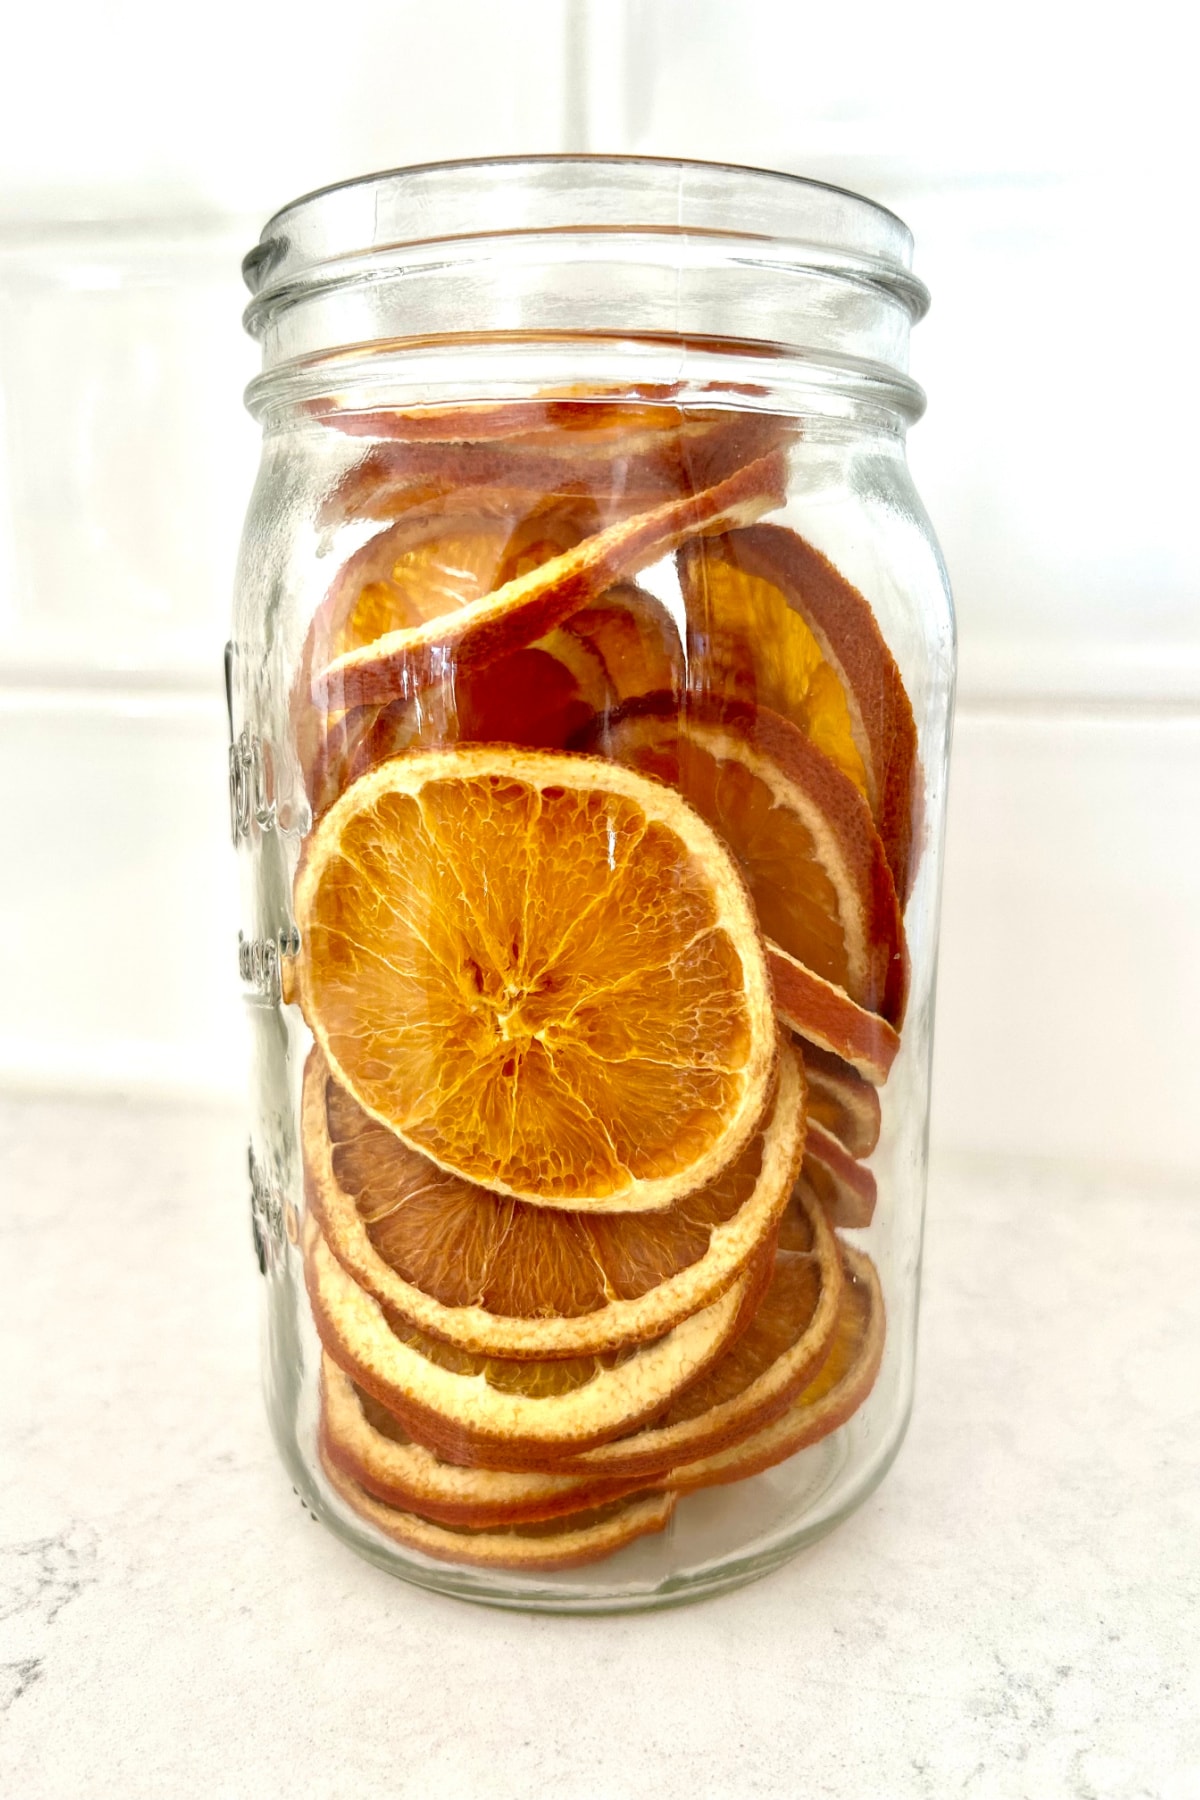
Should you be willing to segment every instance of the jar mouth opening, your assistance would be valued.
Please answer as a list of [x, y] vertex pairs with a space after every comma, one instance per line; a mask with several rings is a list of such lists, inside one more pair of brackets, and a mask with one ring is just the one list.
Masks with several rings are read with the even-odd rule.
[[868, 198], [802, 176], [729, 164], [646, 157], [554, 155], [439, 162], [368, 175], [318, 190], [275, 213], [242, 265], [250, 296], [245, 326], [262, 344], [265, 376], [324, 355], [391, 341], [469, 340], [499, 331], [553, 339], [565, 334], [735, 342], [826, 360], [831, 368], [873, 366], [882, 378], [905, 377], [910, 326], [927, 310], [929, 295], [912, 270], [912, 234], [896, 215]]
[[868, 275], [903, 303], [914, 323], [928, 308], [928, 292], [911, 271], [912, 233], [895, 213], [863, 195], [803, 176], [749, 166], [684, 159], [606, 155], [539, 155], [442, 161], [374, 173], [320, 188], [285, 205], [270, 218], [242, 267], [252, 298], [246, 326], [258, 336], [260, 319], [271, 306], [327, 283], [337, 267], [368, 267], [372, 256], [396, 258], [435, 246], [576, 233], [711, 239], [717, 242], [757, 245], [770, 262], [794, 267], [844, 265], [849, 276]]
[[847, 188], [813, 178], [757, 165], [698, 159], [600, 153], [541, 154], [452, 159], [394, 167], [323, 185], [284, 204], [264, 224], [259, 243], [243, 260], [243, 273], [251, 293], [258, 293], [262, 249], [277, 237], [285, 221], [336, 196], [416, 178], [429, 178], [448, 181], [457, 175], [477, 176], [484, 171], [530, 171], [573, 166], [586, 169], [641, 170], [649, 176], [659, 172], [701, 171], [710, 176], [731, 178], [742, 194], [746, 180], [772, 185], [782, 198], [789, 190], [828, 195], [870, 213], [889, 225], [898, 245], [903, 247], [904, 267], [911, 266], [912, 237], [902, 218], [881, 203]]

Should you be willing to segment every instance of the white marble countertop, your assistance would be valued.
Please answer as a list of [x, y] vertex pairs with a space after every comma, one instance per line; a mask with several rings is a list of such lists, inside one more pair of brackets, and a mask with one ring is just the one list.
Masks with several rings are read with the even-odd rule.
[[884, 1486], [838, 1531], [756, 1586], [676, 1612], [608, 1618], [555, 1618], [488, 1611], [408, 1588], [358, 1560], [299, 1507], [269, 1441], [257, 1381], [258, 1276], [250, 1253], [241, 1126], [235, 1115], [198, 1109], [13, 1100], [0, 1105], [0, 1421], [0, 1791], [7, 1800], [268, 1800], [291, 1794], [310, 1800], [515, 1800], [550, 1792], [564, 1800], [980, 1797], [984, 1800], [1194, 1800], [1200, 1793], [1200, 1194], [1051, 1172], [942, 1168], [933, 1180], [917, 1406], [908, 1441]]

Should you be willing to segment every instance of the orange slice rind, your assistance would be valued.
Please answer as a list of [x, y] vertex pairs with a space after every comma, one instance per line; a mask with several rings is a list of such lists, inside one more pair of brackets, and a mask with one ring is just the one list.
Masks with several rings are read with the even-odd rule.
[[372, 1497], [340, 1469], [322, 1450], [322, 1469], [333, 1491], [351, 1511], [406, 1549], [438, 1561], [497, 1569], [542, 1572], [572, 1568], [607, 1557], [644, 1535], [664, 1530], [676, 1505], [675, 1495], [657, 1494], [644, 1495], [539, 1525], [518, 1525], [505, 1530], [457, 1530], [393, 1508]]
[[857, 1004], [899, 1026], [906, 1000], [908, 963], [895, 887], [870, 812], [854, 784], [790, 722], [764, 707], [686, 694], [682, 712], [670, 697], [652, 697], [597, 725], [594, 744], [612, 758], [673, 784], [728, 844], [745, 876], [765, 935], [819, 976], [845, 989]]
[[842, 1059], [801, 1040], [795, 1040], [804, 1064], [808, 1092], [807, 1108], [810, 1119], [836, 1137], [853, 1158], [869, 1157], [878, 1144], [881, 1127], [881, 1107], [878, 1091]]
[[442, 1167], [498, 1192], [571, 1211], [663, 1208], [714, 1177], [744, 1146], [762, 1117], [774, 1071], [777, 1042], [766, 962], [751, 902], [726, 849], [679, 795], [633, 771], [589, 758], [484, 746], [397, 757], [359, 779], [326, 813], [307, 842], [293, 893], [301, 944], [293, 975], [301, 1007], [334, 1077], [366, 1111]]
[[[568, 446], [585, 446], [589, 454], [606, 459], [641, 442], [655, 442], [665, 433], [677, 434], [682, 428], [692, 438], [730, 421], [730, 412], [689, 402], [686, 408], [679, 405], [680, 384], [637, 383], [618, 388], [575, 384], [516, 400], [454, 402], [402, 408], [356, 409], [321, 406], [317, 414], [322, 423], [350, 435], [405, 442], [464, 443], [506, 442], [515, 448], [544, 448], [564, 454]], [[739, 419], [764, 415], [731, 415]]]
[[683, 1465], [660, 1477], [670, 1491], [681, 1493], [749, 1478], [774, 1466], [825, 1437], [846, 1423], [870, 1395], [881, 1365], [885, 1334], [885, 1311], [878, 1275], [869, 1257], [842, 1244], [845, 1272], [838, 1319], [828, 1354], [815, 1375], [796, 1396], [781, 1416], [739, 1443]]
[[682, 1319], [712, 1303], [755, 1256], [777, 1226], [800, 1168], [805, 1128], [804, 1085], [800, 1060], [785, 1047], [769, 1114], [741, 1152], [713, 1180], [663, 1212], [582, 1215], [522, 1204], [445, 1173], [368, 1116], [333, 1081], [319, 1051], [313, 1050], [306, 1068], [301, 1110], [307, 1198], [330, 1248], [353, 1279], [387, 1310], [426, 1333], [477, 1353], [505, 1357], [563, 1357], [590, 1354], [660, 1337]]
[[629, 1484], [543, 1474], [472, 1468], [447, 1462], [408, 1436], [387, 1411], [358, 1390], [332, 1359], [322, 1355], [322, 1444], [326, 1459], [378, 1501], [447, 1526], [477, 1530], [555, 1518], [607, 1502], [629, 1491]]
[[843, 989], [821, 978], [777, 946], [767, 943], [768, 960], [778, 1018], [797, 1036], [842, 1059], [867, 1081], [876, 1086], [884, 1085], [901, 1044], [899, 1034], [886, 1020], [858, 1006]]
[[817, 1196], [831, 1225], [841, 1228], [863, 1229], [871, 1225], [877, 1198], [877, 1184], [874, 1174], [859, 1161], [852, 1157], [835, 1135], [819, 1125], [812, 1125], [808, 1135], [801, 1183]]
[[320, 507], [319, 524], [329, 525], [355, 519], [388, 519], [455, 494], [485, 489], [519, 505], [564, 492], [590, 496], [604, 508], [605, 522], [720, 482], [743, 466], [779, 448], [796, 432], [795, 420], [741, 411], [684, 409], [670, 404], [612, 405], [584, 400], [547, 409], [534, 403], [428, 409], [422, 414], [327, 415], [346, 434], [381, 438], [340, 479]]
[[794, 720], [861, 787], [875, 819], [903, 907], [910, 891], [920, 848], [920, 805], [916, 730], [911, 704], [895, 661], [867, 599], [823, 556], [792, 529], [766, 524], [683, 547], [678, 563], [691, 614], [700, 620], [716, 651], [700, 655], [696, 680], [718, 691], [730, 691], [749, 669], [757, 698]]

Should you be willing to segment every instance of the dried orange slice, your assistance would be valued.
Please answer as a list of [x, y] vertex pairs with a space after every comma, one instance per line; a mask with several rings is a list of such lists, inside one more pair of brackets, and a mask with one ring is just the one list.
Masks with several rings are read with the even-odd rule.
[[796, 1391], [810, 1379], [828, 1350], [839, 1312], [842, 1272], [838, 1244], [818, 1204], [798, 1188], [785, 1220], [788, 1246], [777, 1251], [769, 1284], [749, 1323], [718, 1359], [674, 1398], [649, 1427], [584, 1453], [562, 1458], [555, 1467], [565, 1473], [657, 1479], [657, 1473], [711, 1452], [752, 1432], [784, 1411]]
[[745, 875], [765, 936], [820, 977], [845, 989], [857, 1004], [899, 1026], [907, 990], [907, 957], [894, 884], [868, 809], [854, 785], [795, 726], [768, 709], [729, 702], [711, 703], [688, 695], [682, 712], [670, 701], [648, 700], [598, 724], [592, 741], [610, 757], [674, 785], [729, 845]]
[[843, 1244], [844, 1278], [836, 1327], [828, 1353], [816, 1374], [798, 1394], [781, 1417], [739, 1443], [670, 1471], [662, 1480], [669, 1489], [681, 1493], [744, 1479], [770, 1468], [839, 1428], [858, 1410], [872, 1390], [881, 1363], [885, 1337], [885, 1311], [878, 1276], [869, 1258]]
[[470, 1468], [446, 1462], [407, 1435], [398, 1421], [367, 1394], [362, 1393], [326, 1354], [322, 1359], [321, 1441], [325, 1458], [382, 1503], [445, 1525], [478, 1530], [551, 1519], [605, 1503], [629, 1492], [630, 1482]]
[[783, 503], [786, 465], [782, 450], [757, 459], [714, 486], [676, 498], [592, 534], [575, 547], [454, 610], [387, 633], [364, 646], [338, 655], [323, 667], [314, 666], [313, 697], [318, 705], [341, 709], [409, 696], [439, 679], [447, 667], [479, 666], [534, 642], [615, 584], [668, 554], [691, 537], [751, 521]]
[[563, 656], [565, 639], [572, 638], [599, 663], [604, 675], [604, 697], [593, 705], [593, 710], [617, 709], [629, 702], [653, 694], [679, 694], [684, 684], [685, 656], [678, 630], [662, 602], [632, 583], [621, 583], [570, 617], [552, 638], [557, 653]]
[[595, 504], [581, 497], [553, 497], [515, 507], [508, 497], [485, 490], [462, 495], [404, 518], [370, 538], [342, 567], [310, 626], [308, 664], [314, 670], [393, 631], [423, 625], [457, 611], [567, 551], [600, 529], [601, 517]]
[[830, 1223], [838, 1228], [861, 1229], [871, 1225], [877, 1198], [877, 1184], [873, 1172], [850, 1155], [837, 1137], [820, 1126], [814, 1125], [810, 1129], [802, 1173], [802, 1184], [818, 1198]]
[[325, 526], [353, 519], [390, 519], [442, 497], [485, 487], [519, 505], [548, 494], [590, 494], [604, 509], [606, 522], [723, 481], [745, 465], [783, 446], [794, 432], [794, 422], [766, 414], [654, 404], [615, 404], [581, 401], [428, 409], [423, 413], [326, 415], [326, 421], [351, 434], [383, 437], [343, 475], [322, 504], [319, 519]]
[[877, 1146], [881, 1125], [881, 1109], [878, 1091], [841, 1058], [801, 1041], [798, 1045], [802, 1055], [808, 1087], [808, 1113], [811, 1120], [835, 1136], [853, 1158], [869, 1156]]
[[665, 607], [630, 582], [615, 587], [528, 648], [514, 651], [481, 668], [449, 666], [438, 683], [383, 706], [360, 706], [339, 714], [323, 714], [310, 702], [308, 674], [302, 670], [303, 697], [294, 710], [306, 710], [317, 727], [297, 731], [305, 784], [316, 817], [326, 810], [350, 782], [391, 755], [457, 743], [502, 742], [526, 748], [562, 749], [579, 737], [596, 716], [652, 691], [678, 689], [682, 681], [682, 648]]
[[877, 1086], [885, 1081], [901, 1044], [898, 1033], [886, 1020], [858, 1006], [842, 988], [821, 978], [778, 946], [768, 943], [768, 961], [779, 1020], [799, 1037], [844, 1060], [867, 1081]]
[[730, 413], [692, 404], [684, 411], [677, 404], [681, 391], [679, 384], [634, 384], [619, 390], [576, 385], [539, 391], [537, 395], [516, 400], [467, 402], [369, 410], [331, 409], [325, 401], [317, 413], [322, 423], [350, 435], [408, 442], [466, 443], [505, 442], [517, 448], [547, 447], [560, 450], [571, 439], [581, 442], [589, 453], [603, 456], [689, 425], [693, 434], [729, 421]]
[[708, 691], [756, 700], [791, 719], [861, 788], [875, 818], [902, 905], [906, 902], [915, 870], [920, 808], [916, 732], [911, 705], [898, 669], [867, 600], [824, 557], [793, 530], [764, 525], [684, 547], [678, 561], [695, 637], [692, 682]]
[[388, 1506], [374, 1498], [348, 1476], [322, 1452], [322, 1466], [334, 1493], [354, 1512], [400, 1545], [438, 1561], [492, 1568], [537, 1572], [566, 1569], [602, 1559], [642, 1536], [665, 1529], [676, 1503], [675, 1495], [655, 1494], [643, 1495], [540, 1524], [514, 1525], [504, 1530], [456, 1530]]
[[719, 1296], [774, 1232], [800, 1168], [805, 1124], [803, 1075], [797, 1056], [784, 1047], [776, 1091], [767, 1118], [742, 1151], [714, 1179], [659, 1213], [581, 1214], [534, 1207], [479, 1187], [439, 1168], [367, 1114], [333, 1080], [318, 1049], [311, 1053], [305, 1073], [302, 1124], [307, 1196], [329, 1246], [349, 1273], [394, 1316], [465, 1349], [502, 1357], [565, 1358], [654, 1339]]
[[562, 749], [571, 742], [606, 704], [609, 687], [603, 664], [584, 642], [559, 629], [528, 649], [515, 651], [480, 670], [451, 673], [441, 683], [408, 700], [395, 701], [386, 706], [357, 707], [330, 718], [311, 739], [302, 770], [314, 817], [318, 819], [353, 781], [392, 756], [426, 748], [441, 748], [460, 743], [503, 743], [529, 749]]
[[404, 695], [389, 704], [327, 709], [313, 704], [310, 690], [313, 670], [392, 631], [413, 626], [465, 606], [575, 545], [600, 523], [595, 506], [578, 500], [552, 500], [515, 507], [503, 497], [486, 491], [422, 509], [368, 540], [343, 566], [308, 627], [289, 706], [302, 776], [315, 813], [323, 812], [351, 780], [384, 757], [420, 744], [435, 748], [452, 742], [499, 740], [558, 747], [606, 701], [610, 688], [600, 657], [577, 638], [558, 633], [538, 646], [515, 652], [485, 677], [448, 668], [440, 682], [419, 695]]
[[748, 894], [718, 837], [677, 794], [631, 770], [581, 757], [482, 746], [396, 757], [360, 779], [327, 812], [306, 844], [293, 895], [302, 948], [288, 979], [335, 1078], [371, 1114], [436, 1163], [484, 1187], [547, 1206], [615, 1211], [663, 1208], [717, 1175], [747, 1143], [764, 1112], [776, 1061], [776, 1036], [766, 962]]
[[439, 1341], [393, 1318], [344, 1271], [311, 1218], [303, 1231], [306, 1275], [314, 1322], [327, 1353], [357, 1384], [389, 1410], [412, 1436], [451, 1460], [516, 1470], [606, 1441], [654, 1414], [719, 1355], [741, 1326], [761, 1287], [761, 1272], [751, 1267], [714, 1302], [650, 1344], [595, 1356], [549, 1361], [514, 1361], [477, 1355]]

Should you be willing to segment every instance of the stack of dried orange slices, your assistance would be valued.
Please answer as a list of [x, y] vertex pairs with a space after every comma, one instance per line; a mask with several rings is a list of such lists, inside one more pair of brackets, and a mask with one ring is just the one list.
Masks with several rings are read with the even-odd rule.
[[[294, 883], [300, 951], [284, 965], [285, 998], [298, 1002], [313, 1036], [303, 1093], [306, 1279], [322, 1350], [321, 1456], [329, 1482], [349, 1507], [397, 1542], [437, 1560], [542, 1571], [593, 1561], [666, 1524], [681, 1493], [758, 1473], [840, 1426], [870, 1393], [882, 1355], [885, 1310], [875, 1269], [836, 1230], [871, 1222], [882, 1084], [899, 1044], [908, 978], [902, 916], [918, 843], [916, 734], [901, 680], [866, 601], [798, 536], [759, 519], [783, 505], [789, 422], [651, 391], [629, 398], [567, 394], [528, 404], [337, 416], [330, 422], [374, 441], [326, 501], [325, 522], [373, 520], [381, 527], [344, 563], [309, 627], [292, 693], [293, 741], [314, 817]], [[673, 554], [686, 630], [637, 579]]]

